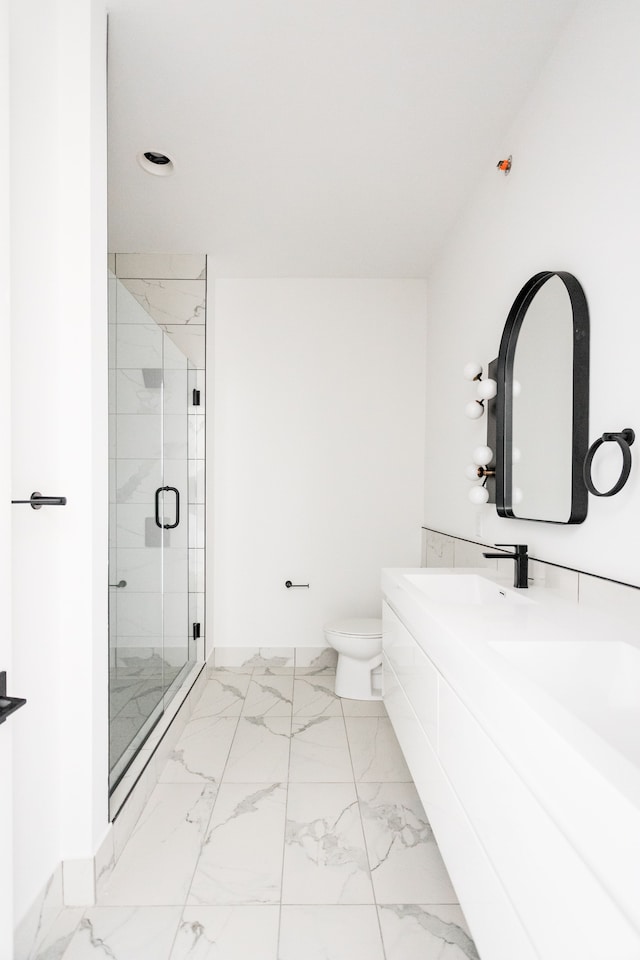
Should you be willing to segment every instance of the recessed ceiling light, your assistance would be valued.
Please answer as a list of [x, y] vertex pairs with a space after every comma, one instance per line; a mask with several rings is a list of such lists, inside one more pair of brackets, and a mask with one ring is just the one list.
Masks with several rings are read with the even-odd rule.
[[172, 160], [166, 154], [156, 151], [145, 151], [138, 154], [137, 159], [141, 167], [148, 173], [160, 176], [167, 176], [174, 172], [174, 165]]

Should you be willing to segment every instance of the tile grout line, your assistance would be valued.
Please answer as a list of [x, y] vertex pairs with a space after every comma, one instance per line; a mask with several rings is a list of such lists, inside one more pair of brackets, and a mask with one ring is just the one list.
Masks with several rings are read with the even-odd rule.
[[[205, 844], [215, 809], [218, 801], [220, 790], [229, 758], [239, 725], [240, 713], [236, 718], [236, 724], [233, 737], [230, 742], [225, 762], [221, 772], [214, 800], [211, 809], [205, 830], [203, 832], [203, 838], [186, 891], [185, 901], [182, 905], [181, 915], [173, 938], [170, 950], [167, 956], [169, 960], [171, 959], [178, 935], [184, 923], [184, 915], [185, 909], [189, 906], [188, 901], [202, 855], [203, 848]], [[204, 695], [204, 690], [198, 702], [198, 704]], [[253, 670], [249, 677], [251, 678], [253, 674]], [[196, 703], [193, 710], [197, 707]], [[210, 676], [207, 681], [211, 680]]]
[[282, 915], [284, 884], [285, 854], [286, 850], [287, 825], [291, 761], [293, 730], [293, 717], [296, 673], [295, 668], [295, 648], [294, 650], [294, 667], [291, 697], [291, 716], [289, 738], [289, 749], [287, 769], [283, 840], [281, 874], [281, 881], [278, 916], [278, 929], [276, 945], [276, 960], [280, 954], [280, 944], [282, 925]]
[[371, 860], [365, 832], [357, 780], [353, 758], [351, 750], [351, 746], [343, 703], [341, 697], [341, 705], [349, 754], [351, 762], [359, 816], [363, 839], [365, 853], [369, 870], [369, 875], [373, 898], [373, 904], [376, 916], [376, 921], [379, 933], [383, 960], [386, 960], [386, 951], [382, 932], [379, 907], [372, 874]]

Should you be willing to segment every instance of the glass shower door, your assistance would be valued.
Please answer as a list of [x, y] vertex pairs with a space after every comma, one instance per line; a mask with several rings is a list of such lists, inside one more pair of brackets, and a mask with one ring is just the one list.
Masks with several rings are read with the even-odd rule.
[[162, 447], [163, 489], [161, 499], [163, 548], [162, 553], [163, 575], [163, 607], [162, 612], [165, 668], [164, 673], [164, 696], [167, 704], [186, 675], [190, 665], [189, 632], [189, 571], [188, 534], [189, 528], [188, 473], [189, 422], [188, 415], [188, 360], [167, 333], [163, 333], [163, 428]]
[[110, 457], [109, 642], [110, 650], [109, 695], [110, 717], [110, 787], [116, 784], [162, 713], [165, 689], [162, 602], [163, 572], [162, 530], [155, 523], [156, 490], [163, 485], [163, 332], [118, 281], [112, 280], [110, 284]]
[[110, 597], [110, 788], [115, 787], [193, 666], [196, 653], [190, 624], [189, 565], [189, 485], [190, 427], [191, 381], [190, 362], [172, 337], [120, 281], [111, 278], [111, 295], [118, 307], [112, 311], [110, 354], [110, 521], [109, 593]]

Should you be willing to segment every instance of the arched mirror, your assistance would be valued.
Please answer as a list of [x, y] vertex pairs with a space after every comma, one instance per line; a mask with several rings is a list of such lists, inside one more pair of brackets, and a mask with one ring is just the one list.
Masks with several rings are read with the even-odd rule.
[[507, 319], [501, 341], [497, 371], [498, 391], [496, 417], [496, 505], [499, 516], [560, 523], [581, 523], [587, 515], [588, 494], [582, 476], [582, 467], [588, 447], [589, 353], [589, 320], [586, 299], [580, 283], [570, 273], [546, 271], [533, 276], [518, 294]]

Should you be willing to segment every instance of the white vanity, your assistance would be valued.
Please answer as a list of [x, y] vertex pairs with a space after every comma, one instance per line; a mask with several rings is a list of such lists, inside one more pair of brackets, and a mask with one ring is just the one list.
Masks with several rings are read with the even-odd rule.
[[544, 586], [515, 591], [487, 570], [437, 569], [383, 570], [383, 671], [384, 701], [483, 960], [631, 960], [640, 959], [640, 646], [630, 627], [556, 598]]

